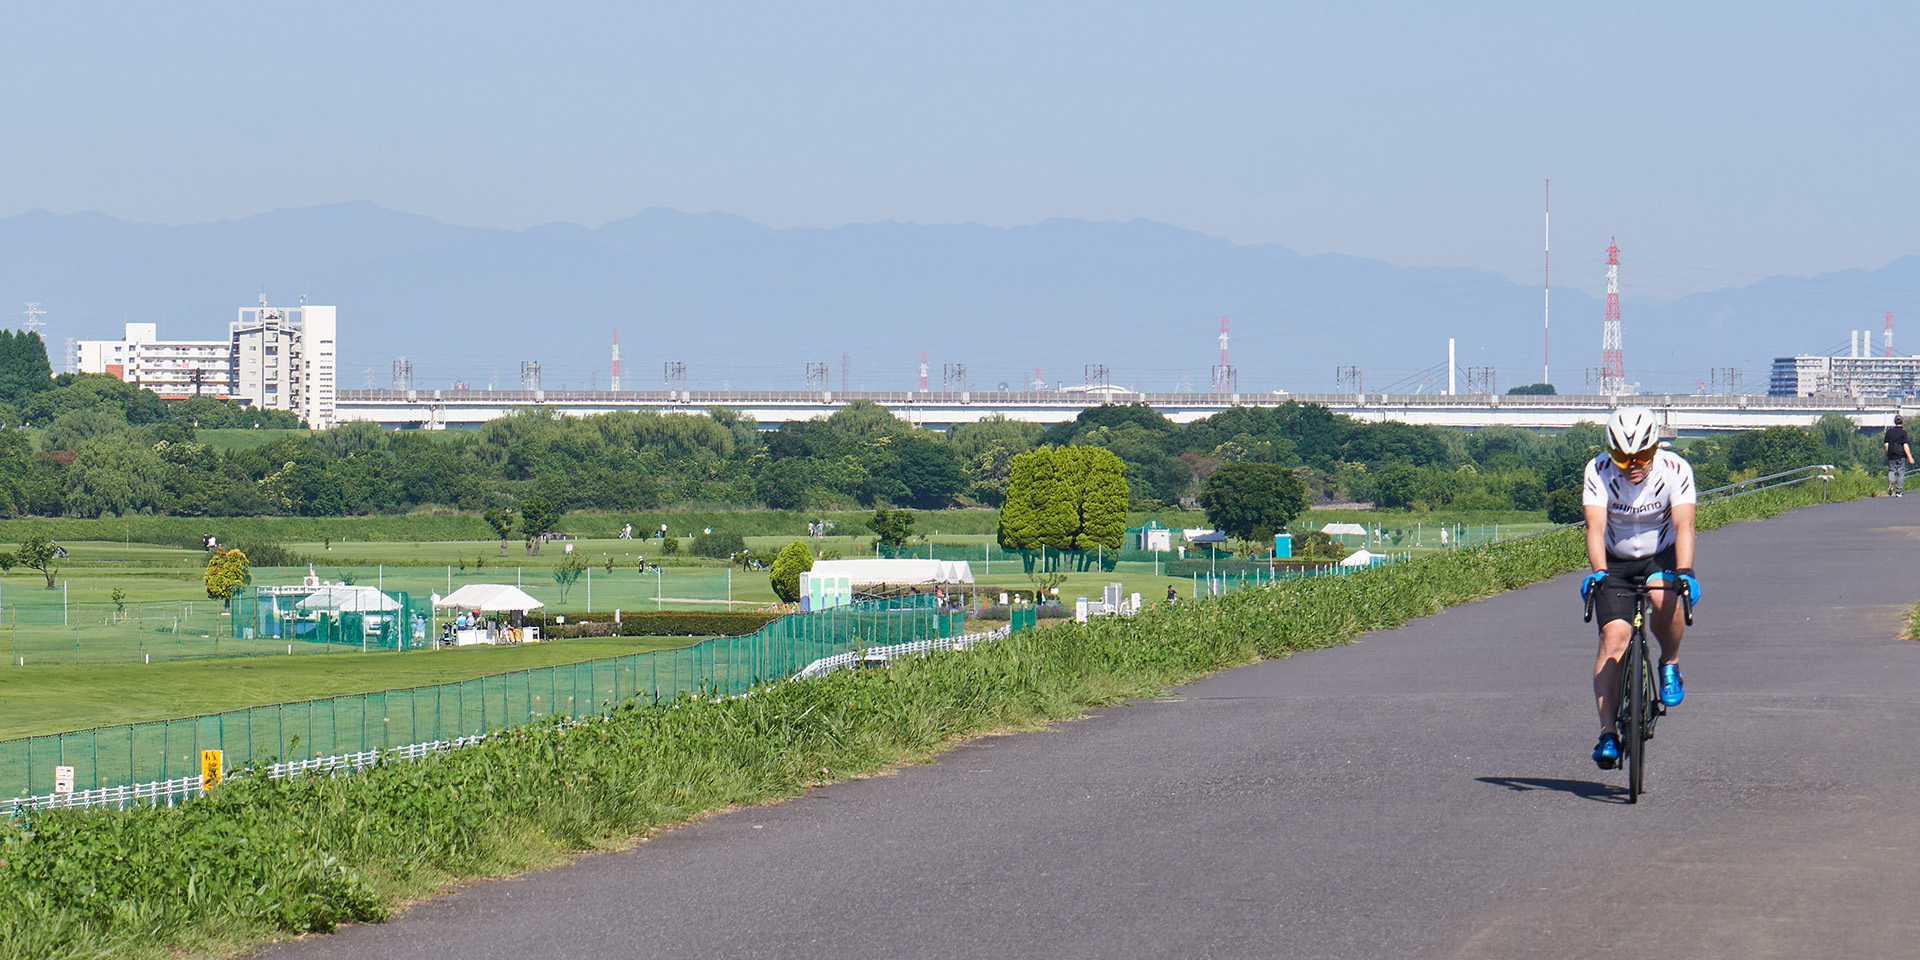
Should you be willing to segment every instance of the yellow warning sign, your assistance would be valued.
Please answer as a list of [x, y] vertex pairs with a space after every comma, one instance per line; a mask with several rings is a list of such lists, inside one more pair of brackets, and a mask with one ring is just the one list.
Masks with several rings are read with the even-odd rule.
[[223, 762], [223, 754], [222, 750], [201, 750], [201, 764], [203, 783], [203, 791], [208, 790], [220, 783], [222, 778]]

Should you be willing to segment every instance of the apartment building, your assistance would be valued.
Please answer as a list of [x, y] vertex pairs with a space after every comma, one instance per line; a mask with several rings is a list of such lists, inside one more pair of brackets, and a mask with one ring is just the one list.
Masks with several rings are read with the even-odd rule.
[[78, 372], [110, 375], [148, 389], [170, 401], [199, 396], [237, 400], [262, 409], [289, 410], [316, 429], [334, 426], [337, 383], [336, 307], [303, 304], [292, 307], [270, 307], [263, 298], [259, 306], [240, 308], [226, 341], [162, 341], [155, 323], [127, 323], [119, 341], [82, 341], [76, 344]]
[[334, 425], [337, 390], [336, 307], [303, 304], [292, 307], [273, 307], [262, 298], [258, 306], [239, 308], [237, 320], [230, 325], [229, 351], [235, 394], [260, 408], [293, 411], [313, 428], [325, 429]]
[[119, 341], [82, 341], [76, 344], [78, 372], [110, 375], [153, 391], [167, 401], [199, 396], [227, 399], [234, 395], [229, 346], [226, 341], [173, 341], [159, 339], [156, 323], [126, 323]]
[[1778, 397], [1805, 397], [1838, 395], [1869, 398], [1910, 397], [1920, 394], [1920, 356], [1888, 357], [1800, 355], [1775, 359], [1771, 372], [1768, 395]]

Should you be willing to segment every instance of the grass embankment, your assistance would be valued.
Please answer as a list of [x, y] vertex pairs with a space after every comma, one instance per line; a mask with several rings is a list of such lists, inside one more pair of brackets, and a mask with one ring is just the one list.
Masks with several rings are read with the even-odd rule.
[[[0, 957], [173, 956], [180, 950], [222, 953], [261, 938], [381, 918], [396, 904], [464, 877], [494, 875], [563, 861], [575, 851], [624, 846], [634, 837], [716, 809], [792, 796], [811, 785], [930, 756], [956, 736], [1040, 724], [1246, 662], [1333, 644], [1572, 569], [1582, 561], [1582, 536], [1572, 531], [1519, 542], [1462, 550], [1340, 578], [1300, 581], [1205, 601], [1153, 606], [1132, 618], [1045, 627], [969, 652], [765, 688], [753, 696], [714, 702], [683, 699], [668, 709], [622, 709], [604, 721], [569, 728], [525, 727], [475, 748], [423, 762], [395, 764], [350, 778], [234, 782], [179, 810], [41, 814], [25, 829], [0, 833]], [[1703, 508], [1701, 527], [1767, 515], [1820, 498], [1804, 486]], [[1864, 476], [1835, 484], [1835, 500], [1867, 495], [1877, 482]]]
[[254, 706], [457, 681], [527, 669], [688, 646], [706, 638], [685, 636], [649, 637], [626, 636], [575, 638], [511, 648], [484, 646], [434, 651], [336, 654], [160, 662], [48, 664], [28, 668], [0, 669], [0, 739], [78, 730], [89, 727], [192, 716]]
[[[140, 516], [101, 519], [35, 518], [0, 520], [0, 543], [12, 543], [40, 533], [59, 540], [130, 541], [179, 546], [197, 546], [203, 534], [212, 533], [225, 543], [247, 540], [270, 542], [351, 542], [386, 541], [487, 540], [492, 532], [479, 514], [448, 511], [361, 517], [196, 517]], [[667, 526], [669, 535], [685, 538], [709, 527], [750, 536], [804, 536], [808, 522], [826, 519], [843, 532], [872, 539], [865, 525], [872, 511], [801, 511], [711, 509], [633, 513], [568, 513], [557, 520], [557, 531], [592, 538], [613, 538], [630, 523], [636, 536]], [[992, 533], [997, 527], [997, 511], [989, 509], [955, 509], [918, 513], [920, 529], [965, 534]]]

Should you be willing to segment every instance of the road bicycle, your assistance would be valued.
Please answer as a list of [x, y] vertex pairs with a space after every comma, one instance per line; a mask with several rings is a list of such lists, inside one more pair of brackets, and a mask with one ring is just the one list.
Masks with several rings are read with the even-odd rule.
[[[1690, 593], [1676, 583], [1647, 584], [1647, 577], [1633, 577], [1628, 582], [1636, 598], [1631, 622], [1632, 633], [1623, 659], [1615, 727], [1620, 737], [1623, 765], [1628, 771], [1628, 803], [1635, 803], [1644, 791], [1647, 745], [1653, 737], [1657, 720], [1665, 714], [1665, 707], [1658, 698], [1658, 679], [1655, 664], [1648, 653], [1646, 617], [1651, 608], [1649, 598], [1652, 591], [1679, 592], [1686, 625], [1693, 624]], [[1615, 578], [1610, 576], [1585, 599], [1585, 621], [1591, 623], [1599, 591]]]

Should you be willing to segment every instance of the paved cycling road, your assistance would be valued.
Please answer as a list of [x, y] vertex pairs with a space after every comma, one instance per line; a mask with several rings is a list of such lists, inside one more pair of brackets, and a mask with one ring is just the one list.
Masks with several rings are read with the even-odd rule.
[[1894, 639], [1920, 589], [1920, 505], [1883, 498], [1808, 509], [1703, 535], [1699, 563], [1707, 598], [1685, 650], [1689, 697], [1658, 729], [1643, 803], [1624, 805], [1622, 773], [1597, 773], [1586, 758], [1596, 730], [1587, 690], [1592, 648], [1572, 576], [1459, 608], [1356, 644], [1234, 670], [1184, 687], [1168, 699], [1116, 707], [1050, 731], [980, 741], [898, 774], [819, 789], [791, 803], [730, 813], [617, 853], [513, 881], [482, 883], [391, 921], [267, 949], [277, 958], [923, 958], [1312, 957], [1316, 958], [1771, 957], [1915, 956], [1920, 944], [1920, 645]]

